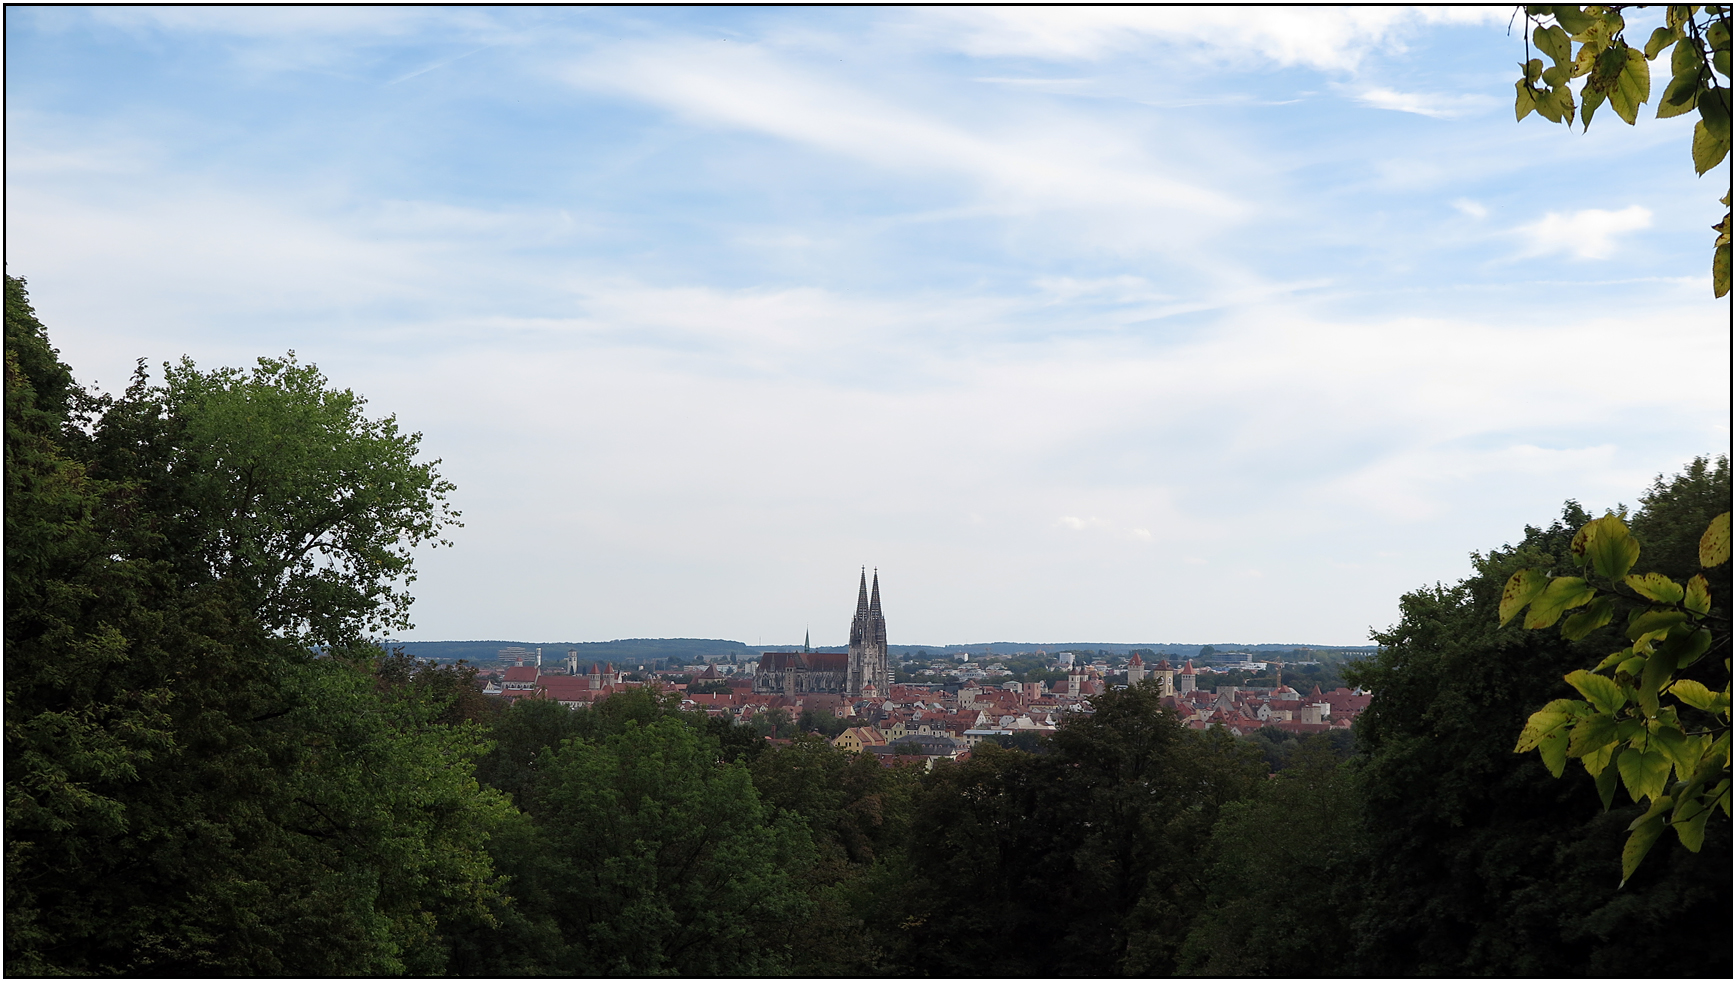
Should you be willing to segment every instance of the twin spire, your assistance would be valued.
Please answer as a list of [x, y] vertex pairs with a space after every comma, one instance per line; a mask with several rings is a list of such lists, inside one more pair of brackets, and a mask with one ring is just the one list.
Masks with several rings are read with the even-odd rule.
[[851, 625], [850, 644], [854, 646], [865, 643], [884, 642], [885, 634], [885, 624], [882, 612], [877, 570], [874, 575], [871, 594], [866, 569], [864, 566], [860, 583], [857, 609]]
[[858, 614], [880, 614], [881, 606], [877, 569], [874, 575], [871, 600], [869, 591], [866, 567], [862, 567], [862, 577], [859, 587]]

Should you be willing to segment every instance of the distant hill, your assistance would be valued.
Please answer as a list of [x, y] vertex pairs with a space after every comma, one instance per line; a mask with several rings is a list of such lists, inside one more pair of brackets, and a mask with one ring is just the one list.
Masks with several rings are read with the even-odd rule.
[[559, 664], [569, 651], [578, 651], [580, 663], [605, 662], [637, 666], [678, 658], [684, 663], [699, 659], [758, 658], [758, 651], [736, 641], [707, 639], [621, 639], [605, 642], [568, 642], [491, 640], [475, 641], [389, 641], [386, 645], [413, 657], [440, 662], [467, 661], [473, 663], [495, 662], [501, 649], [516, 647], [532, 650], [542, 649], [544, 664]]
[[[684, 664], [699, 660], [757, 660], [760, 651], [800, 650], [801, 645], [766, 645], [752, 648], [738, 641], [712, 639], [623, 639], [599, 642], [565, 642], [492, 640], [470, 641], [386, 641], [389, 648], [400, 648], [409, 656], [440, 662], [495, 662], [502, 648], [542, 649], [545, 664], [558, 664], [569, 651], [577, 651], [580, 663], [605, 662], [637, 666], [678, 659]], [[1244, 644], [1217, 642], [1211, 644], [1078, 642], [1074, 643], [994, 642], [945, 645], [889, 645], [890, 653], [906, 657], [921, 654], [943, 656], [969, 654], [975, 657], [1045, 651], [1052, 655], [1067, 651], [1126, 656], [1132, 650], [1149, 650], [1159, 654], [1198, 657], [1203, 647], [1211, 647], [1215, 653], [1246, 652], [1273, 655], [1301, 650], [1331, 660], [1373, 652], [1374, 648], [1299, 644]], [[814, 651], [843, 652], [844, 646], [815, 646]]]

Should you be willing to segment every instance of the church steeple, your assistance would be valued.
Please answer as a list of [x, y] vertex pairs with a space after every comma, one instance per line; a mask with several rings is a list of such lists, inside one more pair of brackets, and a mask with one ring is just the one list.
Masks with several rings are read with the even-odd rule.
[[804, 653], [810, 652], [811, 631], [805, 631], [804, 640]]
[[869, 617], [869, 604], [866, 571], [864, 566], [859, 584], [859, 592], [857, 608], [852, 620], [849, 643], [852, 647], [862, 645], [867, 633], [867, 625]]
[[858, 697], [866, 693], [885, 694], [889, 679], [885, 619], [882, 612], [877, 569], [871, 595], [865, 566], [859, 581], [858, 604], [851, 626], [847, 663], [847, 685], [849, 696]]

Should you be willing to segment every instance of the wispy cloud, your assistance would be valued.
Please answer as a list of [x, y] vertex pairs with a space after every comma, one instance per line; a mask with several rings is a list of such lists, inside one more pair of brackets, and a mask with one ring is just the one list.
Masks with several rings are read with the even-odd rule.
[[1082, 5], [975, 8], [928, 13], [955, 25], [957, 47], [977, 57], [1033, 57], [1061, 61], [1089, 61], [1163, 44], [1167, 57], [1227, 59], [1247, 68], [1301, 66], [1320, 70], [1343, 71], [1355, 69], [1374, 47], [1401, 45], [1407, 36], [1430, 24], [1486, 22], [1506, 14], [1478, 8], [1284, 7], [1171, 7]]
[[1372, 87], [1358, 91], [1355, 98], [1363, 104], [1375, 108], [1416, 114], [1441, 119], [1450, 119], [1474, 113], [1483, 112], [1499, 105], [1499, 100], [1489, 95], [1478, 93], [1447, 94], [1398, 92], [1388, 88]]
[[1533, 256], [1561, 252], [1568, 253], [1579, 259], [1605, 259], [1613, 255], [1618, 247], [1617, 239], [1624, 234], [1652, 227], [1653, 211], [1638, 204], [1617, 211], [1588, 209], [1565, 213], [1549, 212], [1537, 221], [1520, 227], [1517, 231], [1528, 243], [1524, 255]]
[[623, 45], [569, 65], [562, 77], [588, 89], [603, 89], [663, 107], [702, 125], [755, 132], [878, 168], [957, 177], [970, 181], [988, 204], [1022, 211], [1060, 207], [1112, 208], [1123, 214], [1130, 209], [1189, 220], [1235, 221], [1250, 215], [1250, 203], [1229, 189], [1166, 173], [1168, 168], [1144, 155], [1123, 135], [1073, 120], [1048, 128], [1025, 124], [1005, 132], [948, 118], [941, 113], [894, 102], [846, 82], [781, 62], [775, 55], [740, 44], [679, 42]]
[[[1465, 553], [1548, 516], [1564, 497], [1610, 503], [1693, 453], [1728, 443], [1728, 312], [1704, 297], [1704, 190], [1685, 175], [1674, 121], [1571, 139], [1478, 109], [1478, 86], [1513, 60], [1502, 11], [1261, 8], [561, 8], [16, 8], [8, 13], [8, 269], [30, 277], [39, 309], [80, 376], [120, 381], [137, 355], [230, 364], [292, 347], [417, 430], [460, 487], [468, 524], [458, 550], [432, 555], [419, 583], [425, 636], [739, 636], [837, 620], [833, 569], [879, 561], [905, 638], [1226, 636], [1356, 643], [1403, 589], [1457, 574]], [[1567, 168], [1620, 153], [1629, 200], [1538, 216]], [[1290, 585], [1252, 612], [1231, 583], [1251, 566]], [[1624, 280], [1582, 259], [1620, 256]], [[1623, 359], [1574, 359], [1584, 350], [1623, 350]]]

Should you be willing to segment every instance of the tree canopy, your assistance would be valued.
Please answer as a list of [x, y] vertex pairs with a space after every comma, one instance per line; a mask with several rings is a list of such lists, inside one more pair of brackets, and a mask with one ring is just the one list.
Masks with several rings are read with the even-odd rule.
[[[1564, 676], [1634, 639], [1616, 616], [1565, 634], [1500, 623], [1503, 589], [1520, 571], [1580, 567], [1627, 540], [1571, 502], [1558, 522], [1474, 558], [1470, 578], [1407, 593], [1374, 658], [1343, 669], [1374, 696], [1353, 730], [1300, 739], [1268, 730], [1244, 738], [1188, 725], [1150, 680], [1100, 694], [1052, 734], [923, 767], [840, 751], [816, 734], [843, 721], [777, 709], [745, 722], [681, 709], [680, 698], [647, 685], [578, 709], [532, 697], [506, 705], [478, 690], [472, 667], [434, 665], [377, 647], [372, 632], [406, 623], [411, 548], [454, 524], [447, 482], [417, 456], [417, 439], [290, 356], [248, 370], [202, 370], [185, 361], [111, 399], [81, 390], [31, 310], [23, 281], [6, 279], [6, 970], [13, 975], [1133, 975], [1730, 974], [1729, 821], [1704, 822], [1696, 855], [1681, 836], [1663, 837], [1622, 886], [1620, 843], [1648, 805], [1600, 800], [1597, 777], [1511, 748], [1529, 712], [1576, 693]], [[1727, 459], [1659, 479], [1622, 523], [1652, 574], [1704, 588], [1706, 619], [1730, 609], [1729, 563], [1704, 568], [1700, 533], [1731, 497]], [[1674, 666], [1679, 680], [1706, 671], [1716, 653]]]

